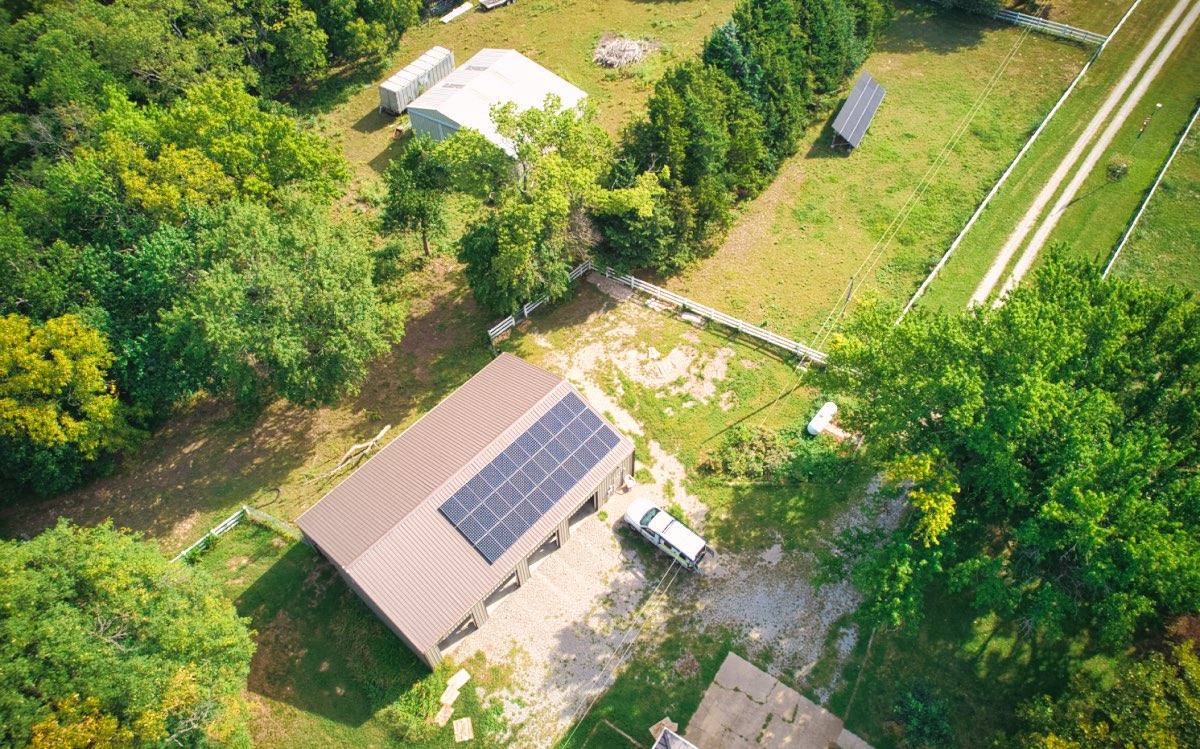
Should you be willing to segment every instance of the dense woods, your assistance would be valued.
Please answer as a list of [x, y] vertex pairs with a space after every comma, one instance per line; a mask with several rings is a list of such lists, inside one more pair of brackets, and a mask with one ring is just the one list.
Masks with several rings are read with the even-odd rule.
[[85, 747], [125, 748], [174, 746], [191, 747], [250, 747], [244, 689], [254, 647], [245, 623], [214, 581], [188, 565], [170, 565], [154, 546], [105, 525], [85, 530], [63, 522], [29, 542], [0, 542], [0, 746], [40, 748]]
[[[1, 369], [6, 398], [0, 401], [0, 439], [6, 447], [0, 480], [42, 494], [58, 493], [94, 473], [201, 388], [253, 405], [277, 395], [302, 404], [327, 403], [355, 389], [368, 361], [400, 333], [399, 317], [372, 285], [372, 226], [332, 217], [332, 201], [344, 193], [349, 172], [338, 153], [320, 137], [301, 128], [287, 105], [265, 97], [307, 83], [336, 65], [377, 65], [417, 16], [413, 0], [266, 3], [64, 2], [10, 5], [0, 18], [0, 178], [0, 315], [8, 315]], [[57, 372], [39, 364], [38, 356], [57, 362]]]

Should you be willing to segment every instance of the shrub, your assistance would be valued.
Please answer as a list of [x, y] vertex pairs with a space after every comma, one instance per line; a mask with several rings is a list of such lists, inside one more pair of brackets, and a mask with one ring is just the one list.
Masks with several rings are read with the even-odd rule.
[[421, 742], [432, 738], [438, 727], [430, 721], [440, 707], [439, 698], [446, 687], [446, 676], [444, 670], [439, 669], [413, 684], [398, 700], [381, 711], [380, 717], [386, 727], [397, 738], [406, 742]]
[[896, 719], [904, 725], [904, 733], [903, 746], [907, 749], [937, 749], [952, 746], [953, 740], [949, 719], [949, 706], [945, 700], [937, 696], [925, 685], [916, 685], [902, 695], [895, 708]]
[[1130, 161], [1128, 157], [1120, 154], [1114, 154], [1109, 160], [1107, 164], [1106, 171], [1107, 177], [1110, 182], [1118, 182], [1127, 176], [1130, 165]]
[[704, 456], [699, 463], [702, 470], [732, 478], [747, 479], [774, 479], [799, 483], [824, 480], [833, 475], [844, 458], [837, 444], [827, 439], [809, 437], [800, 426], [777, 431], [740, 425], [729, 430], [722, 445]]

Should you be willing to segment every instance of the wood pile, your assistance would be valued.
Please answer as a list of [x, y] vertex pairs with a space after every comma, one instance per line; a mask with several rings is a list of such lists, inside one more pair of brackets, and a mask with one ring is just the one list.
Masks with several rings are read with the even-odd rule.
[[641, 61], [650, 53], [658, 49], [659, 43], [648, 39], [636, 40], [610, 33], [606, 33], [598, 42], [593, 54], [593, 61], [601, 66], [611, 68], [620, 68], [635, 64]]

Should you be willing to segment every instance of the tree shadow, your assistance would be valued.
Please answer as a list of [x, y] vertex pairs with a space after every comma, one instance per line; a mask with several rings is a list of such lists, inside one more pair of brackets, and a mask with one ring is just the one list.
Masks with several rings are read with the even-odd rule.
[[374, 82], [386, 69], [387, 61], [376, 61], [360, 60], [342, 64], [332, 68], [321, 78], [309, 84], [295, 87], [286, 92], [281, 98], [302, 114], [313, 114], [327, 112], [347, 101], [367, 84]]
[[939, 54], [949, 54], [968, 47], [976, 46], [982, 41], [986, 31], [1006, 27], [1004, 23], [981, 16], [945, 8], [934, 3], [917, 0], [907, 1], [898, 2], [895, 21], [878, 37], [875, 47], [876, 53], [911, 54], [922, 52], [933, 52]]
[[234, 601], [240, 615], [250, 617], [257, 644], [247, 685], [250, 691], [347, 726], [358, 727], [428, 674], [428, 670], [349, 588], [332, 565], [303, 543], [293, 543], [261, 576]]
[[254, 503], [262, 491], [278, 485], [316, 449], [317, 439], [312, 431], [314, 411], [280, 401], [253, 415], [238, 412], [231, 403], [206, 397], [184, 414], [166, 423], [135, 456], [127, 460], [117, 473], [62, 496], [37, 502], [12, 505], [3, 520], [5, 534], [19, 537], [35, 535], [64, 517], [88, 526], [110, 519], [119, 527], [130, 527], [158, 539], [173, 539], [179, 544], [188, 543], [207, 529], [196, 526], [202, 515]]

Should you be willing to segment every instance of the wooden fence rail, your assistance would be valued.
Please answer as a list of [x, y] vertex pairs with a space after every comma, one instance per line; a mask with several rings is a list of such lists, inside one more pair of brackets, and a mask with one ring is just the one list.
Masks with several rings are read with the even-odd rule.
[[196, 549], [203, 548], [217, 538], [226, 533], [241, 522], [246, 515], [248, 509], [244, 506], [209, 531], [197, 541], [172, 559], [170, 563], [175, 563], [185, 558]]
[[1041, 32], [1073, 40], [1091, 44], [1103, 44], [1108, 38], [1104, 35], [1022, 13], [1008, 10], [1002, 10], [995, 13], [995, 18], [1021, 26], [1026, 26]]
[[828, 357], [825, 353], [734, 317], [629, 275], [616, 274], [611, 268], [606, 268], [603, 274], [642, 292], [653, 295], [657, 299], [667, 301], [678, 306], [681, 310], [695, 313], [703, 317], [731, 328], [743, 334], [788, 351], [788, 352], [823, 365]]
[[[618, 274], [610, 268], [604, 268], [604, 275], [641, 292], [652, 295], [657, 299], [670, 302], [684, 311], [690, 311], [710, 320], [723, 324], [741, 333], [785, 350], [800, 357], [823, 365], [828, 357], [825, 353], [760, 327], [734, 317], [629, 275]], [[518, 316], [510, 315], [488, 330], [489, 340], [494, 342], [496, 338], [516, 325]], [[589, 261], [584, 261], [569, 274], [573, 282], [591, 270], [599, 270]], [[523, 305], [519, 314], [524, 318], [549, 300], [545, 297]]]

